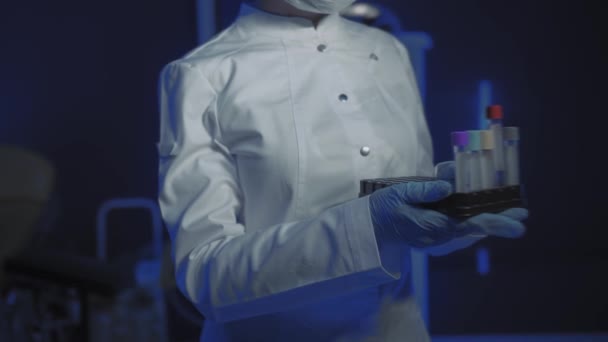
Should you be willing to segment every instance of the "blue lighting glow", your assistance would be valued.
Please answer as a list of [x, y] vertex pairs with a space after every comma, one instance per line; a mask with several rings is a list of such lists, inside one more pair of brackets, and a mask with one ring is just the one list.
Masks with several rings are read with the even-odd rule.
[[477, 272], [481, 275], [485, 275], [489, 274], [490, 270], [490, 257], [489, 250], [486, 248], [479, 248], [476, 253], [477, 259]]
[[479, 102], [478, 113], [477, 129], [481, 130], [487, 128], [487, 122], [485, 112], [487, 107], [492, 104], [492, 83], [487, 80], [483, 80], [479, 82], [478, 98]]

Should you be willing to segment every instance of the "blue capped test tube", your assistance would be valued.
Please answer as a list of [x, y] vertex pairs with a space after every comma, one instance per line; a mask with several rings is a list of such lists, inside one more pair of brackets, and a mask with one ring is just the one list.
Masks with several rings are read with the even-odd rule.
[[504, 143], [505, 161], [505, 181], [507, 186], [517, 185], [520, 183], [519, 170], [519, 143], [520, 137], [519, 132], [519, 128], [515, 127], [504, 127], [503, 130]]
[[459, 193], [464, 193], [469, 192], [470, 184], [469, 185], [470, 173], [470, 154], [468, 150], [469, 140], [469, 134], [465, 131], [459, 132], [452, 132], [451, 137], [453, 147], [455, 168], [455, 191]]

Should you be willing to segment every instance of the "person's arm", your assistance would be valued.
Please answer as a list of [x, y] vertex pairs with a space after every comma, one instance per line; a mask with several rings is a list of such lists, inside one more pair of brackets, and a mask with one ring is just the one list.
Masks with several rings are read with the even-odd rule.
[[199, 70], [183, 61], [167, 65], [161, 74], [160, 89], [161, 135], [159, 144], [160, 162], [159, 204], [172, 241], [177, 283], [180, 289], [209, 320], [229, 321], [291, 309], [300, 305], [393, 281], [400, 277], [397, 268], [383, 267], [379, 254], [370, 217], [368, 196], [327, 209], [317, 217], [305, 221], [284, 223], [250, 232], [241, 222], [243, 194], [239, 185], [235, 163], [228, 148], [223, 143], [217, 119], [217, 94]]

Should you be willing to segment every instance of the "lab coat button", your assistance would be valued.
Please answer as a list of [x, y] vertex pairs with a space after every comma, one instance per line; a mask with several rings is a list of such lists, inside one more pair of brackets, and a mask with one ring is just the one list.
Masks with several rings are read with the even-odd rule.
[[343, 94], [339, 95], [339, 100], [342, 102], [347, 102], [348, 100], [348, 96], [346, 94]]
[[362, 147], [361, 146], [360, 153], [363, 156], [367, 156], [369, 155], [371, 151], [370, 147], [366, 146]]
[[324, 52], [326, 50], [327, 46], [323, 44], [321, 44], [317, 46], [317, 50], [320, 52]]

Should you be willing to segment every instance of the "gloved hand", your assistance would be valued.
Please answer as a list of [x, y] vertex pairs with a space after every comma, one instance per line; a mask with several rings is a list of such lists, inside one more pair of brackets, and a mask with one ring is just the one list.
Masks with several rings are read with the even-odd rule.
[[455, 220], [439, 212], [418, 207], [417, 204], [439, 201], [452, 193], [452, 185], [445, 181], [440, 180], [428, 182], [413, 182], [395, 185], [376, 191], [369, 196], [370, 212], [377, 239], [384, 241], [401, 241], [415, 248], [425, 248], [443, 244], [453, 239], [472, 234], [491, 235], [509, 238], [519, 237], [524, 234], [525, 228], [521, 221], [527, 218], [528, 213], [526, 209], [518, 208], [508, 210], [500, 214], [481, 214], [461, 222]]
[[455, 188], [455, 165], [454, 161], [444, 161], [436, 164], [435, 169], [435, 178], [449, 182]]

